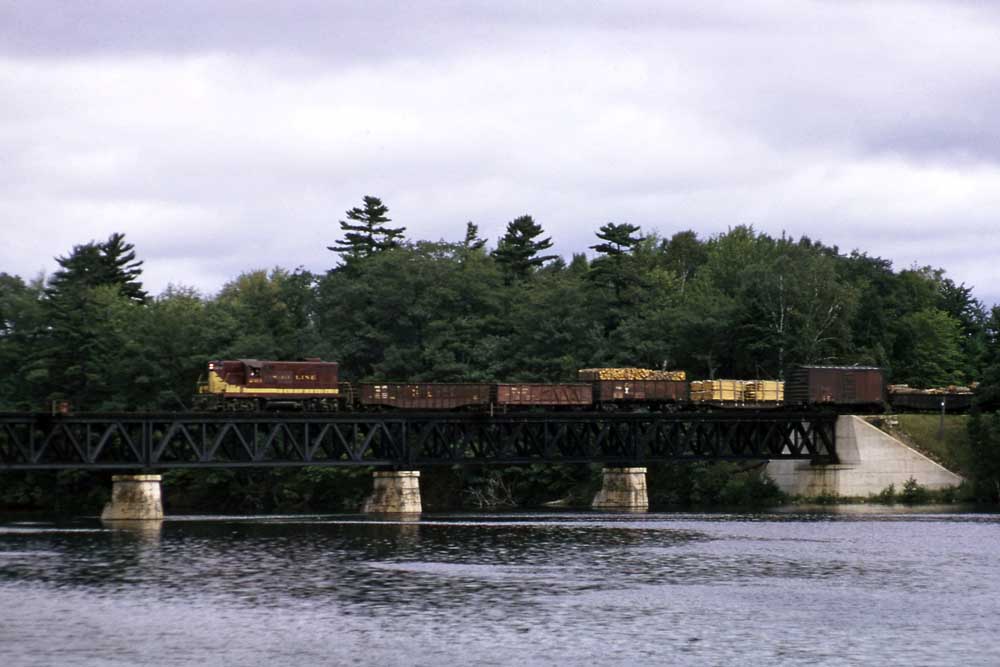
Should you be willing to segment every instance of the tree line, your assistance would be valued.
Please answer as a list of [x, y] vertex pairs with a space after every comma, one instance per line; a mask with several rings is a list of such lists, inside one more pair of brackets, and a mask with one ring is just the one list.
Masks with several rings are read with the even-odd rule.
[[209, 297], [185, 286], [171, 286], [157, 296], [148, 295], [141, 284], [142, 262], [122, 234], [72, 247], [47, 279], [0, 274], [0, 369], [7, 381], [0, 385], [0, 408], [37, 410], [55, 399], [68, 399], [80, 410], [176, 408], [187, 402], [209, 358], [297, 359], [315, 356], [340, 361], [346, 378], [438, 381], [573, 380], [578, 367], [629, 365], [687, 370], [692, 379], [724, 377], [778, 379], [794, 364], [869, 364], [884, 367], [890, 381], [924, 387], [970, 383], [990, 377], [1000, 311], [983, 307], [965, 284], [956, 284], [940, 269], [926, 267], [895, 270], [889, 261], [857, 251], [846, 253], [808, 238], [774, 237], [744, 225], [705, 239], [687, 230], [666, 237], [626, 223], [607, 223], [596, 230], [592, 258], [577, 253], [567, 260], [549, 252], [553, 241], [529, 214], [513, 219], [492, 249], [470, 221], [460, 242], [407, 240], [404, 227], [389, 227], [388, 208], [377, 197], [365, 197], [363, 205], [346, 212], [327, 273], [281, 268], [245, 271]]
[[[67, 399], [79, 410], [185, 409], [208, 360], [227, 358], [299, 359], [313, 356], [340, 362], [346, 380], [391, 379], [421, 381], [571, 381], [580, 367], [629, 365], [686, 370], [692, 379], [724, 377], [778, 379], [794, 364], [862, 364], [883, 366], [890, 381], [924, 387], [980, 382], [1000, 387], [1000, 307], [986, 308], [965, 284], [956, 284], [939, 267], [894, 268], [890, 261], [858, 251], [846, 253], [809, 238], [774, 237], [742, 224], [705, 239], [689, 229], [667, 236], [626, 223], [609, 222], [596, 229], [590, 256], [579, 252], [566, 259], [550, 252], [553, 241], [529, 214], [514, 218], [493, 247], [469, 221], [459, 242], [407, 239], [405, 226], [392, 226], [387, 205], [370, 195], [340, 221], [340, 235], [331, 246], [331, 268], [324, 273], [279, 267], [246, 271], [209, 296], [185, 286], [171, 286], [155, 297], [142, 287], [142, 261], [122, 234], [72, 247], [51, 276], [30, 280], [0, 272], [0, 410], [44, 409], [53, 400]], [[979, 419], [977, 429], [1000, 444], [1000, 422]]]

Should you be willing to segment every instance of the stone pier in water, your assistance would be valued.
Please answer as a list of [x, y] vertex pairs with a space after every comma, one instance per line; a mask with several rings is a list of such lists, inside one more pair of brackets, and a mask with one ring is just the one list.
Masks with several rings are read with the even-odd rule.
[[596, 509], [639, 511], [648, 511], [648, 499], [645, 467], [604, 467], [603, 472], [602, 487], [593, 500], [592, 507]]
[[161, 490], [161, 475], [141, 474], [139, 475], [113, 475], [112, 480], [113, 484], [111, 501], [104, 507], [101, 518], [108, 521], [145, 520], [160, 520], [164, 519]]
[[422, 510], [419, 482], [420, 471], [375, 471], [374, 476], [374, 486], [372, 494], [365, 502], [362, 511], [366, 513], [377, 514], [419, 514]]

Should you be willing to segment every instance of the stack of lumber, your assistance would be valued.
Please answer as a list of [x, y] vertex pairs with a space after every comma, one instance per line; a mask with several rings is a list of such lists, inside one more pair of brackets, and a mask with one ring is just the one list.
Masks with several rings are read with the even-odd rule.
[[744, 387], [744, 401], [747, 403], [778, 403], [784, 401], [784, 382], [778, 381], [755, 380], [745, 382]]
[[686, 372], [682, 370], [658, 370], [638, 368], [590, 368], [578, 370], [579, 379], [585, 381], [612, 380], [634, 381], [643, 380], [658, 380], [681, 381], [686, 380]]
[[697, 402], [715, 402], [742, 403], [744, 399], [744, 380], [708, 380], [691, 382], [691, 400]]
[[955, 394], [973, 394], [973, 388], [967, 386], [951, 385], [943, 387], [924, 389], [915, 388], [905, 384], [888, 385], [888, 390], [890, 394], [909, 394], [932, 395]]

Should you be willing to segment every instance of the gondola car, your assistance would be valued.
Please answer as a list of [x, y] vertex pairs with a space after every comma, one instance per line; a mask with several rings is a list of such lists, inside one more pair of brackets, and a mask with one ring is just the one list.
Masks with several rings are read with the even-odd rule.
[[406, 383], [384, 382], [364, 382], [358, 384], [358, 402], [361, 408], [367, 410], [392, 409], [415, 410], [449, 410], [482, 408], [491, 402], [491, 385], [483, 383]]
[[967, 388], [945, 388], [926, 390], [914, 389], [904, 385], [890, 385], [888, 389], [888, 400], [893, 412], [929, 412], [966, 413], [973, 407], [975, 394]]
[[593, 380], [593, 397], [596, 404], [609, 411], [631, 409], [641, 407], [658, 410], [687, 405], [690, 401], [690, 386], [688, 382], [677, 380]]
[[589, 383], [500, 383], [495, 386], [494, 404], [498, 409], [506, 410], [539, 407], [562, 409], [571, 408], [584, 408], [593, 406], [593, 389]]

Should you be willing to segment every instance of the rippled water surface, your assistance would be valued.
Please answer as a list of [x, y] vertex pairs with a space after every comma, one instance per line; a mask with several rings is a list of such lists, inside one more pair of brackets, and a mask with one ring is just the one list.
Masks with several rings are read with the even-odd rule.
[[334, 664], [414, 665], [471, 664], [852, 664], [1000, 665], [1000, 515], [849, 509], [842, 513], [602, 515], [598, 514], [428, 515], [416, 522], [373, 521], [358, 516], [174, 517], [159, 526], [106, 526], [95, 520], [64, 522], [0, 520], [0, 662], [4, 665], [184, 664], [285, 665]]

